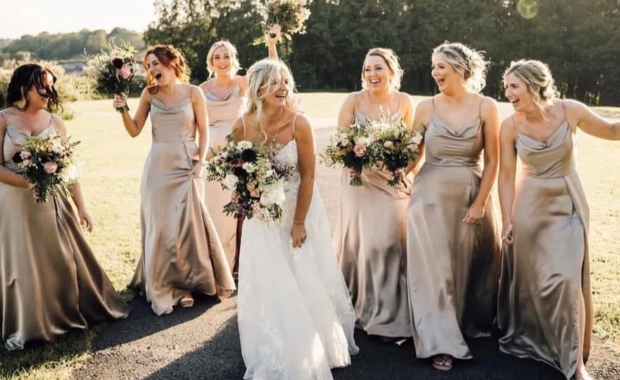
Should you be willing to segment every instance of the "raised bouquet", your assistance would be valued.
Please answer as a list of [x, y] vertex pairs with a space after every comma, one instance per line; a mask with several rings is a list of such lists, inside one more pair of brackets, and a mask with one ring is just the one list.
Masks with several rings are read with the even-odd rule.
[[[309, 18], [311, 11], [307, 8], [308, 0], [268, 0], [260, 4], [258, 9], [263, 18], [263, 27], [267, 32], [271, 26], [276, 24], [280, 25], [282, 36], [290, 40], [292, 35], [298, 33], [302, 34], [305, 33], [305, 21]], [[275, 34], [270, 37], [274, 38]]]
[[37, 204], [45, 202], [60, 191], [68, 193], [69, 187], [78, 181], [78, 167], [73, 148], [80, 142], [63, 142], [60, 134], [54, 133], [43, 136], [34, 136], [28, 137], [23, 145], [22, 150], [14, 155], [12, 159], [22, 171], [21, 173], [30, 183]]
[[420, 154], [420, 145], [422, 141], [422, 135], [414, 131], [407, 127], [402, 118], [391, 121], [389, 116], [382, 115], [378, 121], [368, 121], [367, 127], [368, 133], [372, 135], [373, 144], [370, 148], [374, 155], [373, 165], [375, 170], [388, 170], [392, 175], [392, 179], [388, 180], [388, 185], [394, 187], [404, 182], [404, 170], [408, 165], [410, 161], [418, 162]]
[[[129, 43], [123, 43], [120, 47], [115, 45], [113, 41], [109, 42], [109, 52], [103, 51], [99, 54], [88, 58], [88, 63], [89, 68], [87, 72], [94, 78], [96, 91], [106, 95], [128, 93], [137, 70], [135, 56], [134, 58], [135, 50]], [[130, 107], [126, 106], [117, 109], [118, 112], [128, 111]]]
[[321, 155], [323, 163], [330, 167], [337, 166], [353, 169], [355, 174], [349, 183], [352, 186], [362, 186], [362, 182], [361, 173], [364, 168], [376, 167], [376, 154], [373, 150], [374, 144], [374, 137], [369, 134], [369, 130], [364, 126], [354, 124], [349, 126], [344, 126], [338, 127], [336, 133], [332, 136], [328, 145]]
[[251, 219], [255, 217], [263, 222], [280, 221], [282, 216], [282, 206], [285, 200], [285, 186], [295, 168], [277, 163], [274, 156], [278, 153], [273, 146], [262, 144], [255, 144], [245, 140], [236, 143], [230, 142], [215, 152], [206, 165], [208, 181], [219, 181], [223, 189], [227, 189], [232, 191], [231, 201], [225, 205], [223, 211], [228, 215], [232, 215], [236, 218], [242, 218]]

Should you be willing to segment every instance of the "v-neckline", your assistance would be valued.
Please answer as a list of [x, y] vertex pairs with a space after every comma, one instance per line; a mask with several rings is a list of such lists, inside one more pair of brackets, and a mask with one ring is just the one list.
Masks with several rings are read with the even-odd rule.
[[546, 141], [541, 141], [529, 135], [518, 130], [517, 129], [517, 133], [526, 137], [538, 143], [546, 146], [555, 135], [564, 125], [567, 121], [565, 117], [560, 123], [553, 131], [545, 140]]

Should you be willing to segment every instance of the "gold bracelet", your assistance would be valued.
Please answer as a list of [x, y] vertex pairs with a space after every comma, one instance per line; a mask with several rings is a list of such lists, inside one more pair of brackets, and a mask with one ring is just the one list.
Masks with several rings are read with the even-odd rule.
[[294, 221], [293, 219], [294, 224], [300, 224], [302, 225], [306, 223], [303, 221], [299, 221], [294, 219]]

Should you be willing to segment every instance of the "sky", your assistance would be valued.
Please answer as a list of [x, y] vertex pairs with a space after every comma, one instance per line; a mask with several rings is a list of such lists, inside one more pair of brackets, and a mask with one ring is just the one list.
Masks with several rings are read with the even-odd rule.
[[78, 32], [83, 29], [95, 30], [103, 29], [109, 32], [116, 27], [121, 27], [142, 33], [155, 18], [154, 0], [106, 0], [102, 1], [82, 0], [0, 0], [0, 12], [2, 16], [0, 23], [0, 39], [16, 39], [27, 34], [36, 35], [42, 32], [47, 32], [51, 34]]

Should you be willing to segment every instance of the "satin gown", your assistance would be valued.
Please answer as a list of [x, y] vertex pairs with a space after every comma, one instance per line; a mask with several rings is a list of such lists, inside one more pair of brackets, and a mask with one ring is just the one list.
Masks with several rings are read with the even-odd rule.
[[[293, 249], [290, 244], [292, 228], [301, 178], [298, 171], [288, 182], [285, 188], [286, 199], [282, 207], [282, 221], [267, 223], [253, 218], [244, 222], [241, 246], [244, 254], [240, 256], [239, 289], [237, 298], [239, 331], [243, 358], [247, 369], [243, 379], [296, 380], [332, 380], [331, 368], [348, 366], [351, 362], [350, 355], [359, 352], [354, 340], [355, 315], [330, 239], [329, 221], [321, 198], [315, 186], [305, 222], [307, 233], [307, 239], [300, 249]], [[276, 163], [298, 165], [297, 141], [292, 140], [276, 155]]]
[[153, 97], [150, 110], [151, 115], [153, 143], [145, 164], [141, 186], [142, 254], [130, 286], [144, 292], [156, 314], [160, 315], [176, 303], [188, 292], [199, 292], [224, 298], [231, 294], [235, 287], [228, 261], [204, 202], [204, 187], [206, 182], [204, 178], [197, 179], [188, 175], [198, 160], [199, 151], [196, 141], [196, 121], [190, 97], [173, 106], [167, 106]]
[[[89, 325], [105, 321], [124, 318], [128, 315], [129, 310], [98, 263], [82, 232], [79, 221], [68, 198], [62, 192], [43, 203], [36, 203], [30, 190], [0, 182], [0, 322], [2, 342], [7, 349], [23, 349], [27, 342], [39, 340], [49, 341], [73, 329], [84, 329]], [[19, 168], [12, 160], [13, 155], [20, 151], [27, 136], [9, 123], [4, 139], [3, 160], [4, 167], [14, 172], [20, 172]], [[42, 134], [55, 133], [51, 124]]]
[[576, 168], [575, 135], [565, 120], [544, 144], [517, 131], [516, 149], [523, 166], [517, 182], [512, 218], [514, 242], [512, 246], [505, 246], [502, 262], [498, 316], [499, 326], [503, 334], [499, 342], [501, 351], [523, 358], [531, 358], [542, 361], [564, 373], [568, 380], [574, 376], [578, 364], [580, 350], [586, 362], [589, 353], [593, 320], [588, 249], [588, 238], [589, 210]]
[[407, 213], [407, 250], [409, 303], [411, 307], [411, 323], [417, 358], [427, 358], [439, 354], [447, 354], [459, 359], [471, 359], [472, 355], [463, 337], [483, 337], [491, 335], [496, 306], [500, 252], [499, 235], [495, 210], [491, 198], [487, 201], [484, 218], [478, 224], [470, 225], [463, 222], [467, 210], [478, 194], [482, 174], [481, 159], [484, 145], [483, 124], [479, 123], [462, 128], [455, 133], [434, 114], [424, 134], [425, 148], [425, 162], [415, 179]]
[[[340, 203], [337, 225], [333, 240], [343, 274], [349, 290], [355, 310], [357, 327], [372, 335], [395, 338], [412, 336], [409, 321], [409, 310], [407, 298], [406, 265], [406, 209], [411, 190], [411, 179], [406, 177], [406, 184], [395, 187], [388, 186], [389, 173], [373, 171], [362, 171], [363, 186], [359, 187], [350, 186], [348, 172], [343, 170]], [[355, 119], [357, 124], [366, 125], [366, 117], [361, 111], [356, 110]], [[391, 117], [400, 118], [400, 114], [396, 113]]]
[[[238, 87], [225, 97], [221, 98], [207, 90], [205, 94], [209, 119], [209, 142], [211, 150], [223, 146], [226, 142], [226, 138], [232, 131], [232, 125], [235, 120], [242, 115], [245, 107], [244, 97], [240, 93], [240, 88]], [[209, 214], [210, 214], [219, 237], [221, 241], [231, 269], [234, 268], [234, 264], [237, 248], [237, 220], [232, 216], [227, 216], [223, 211], [224, 206], [231, 201], [231, 191], [223, 189], [219, 182], [212, 181], [207, 182], [205, 200]]]

